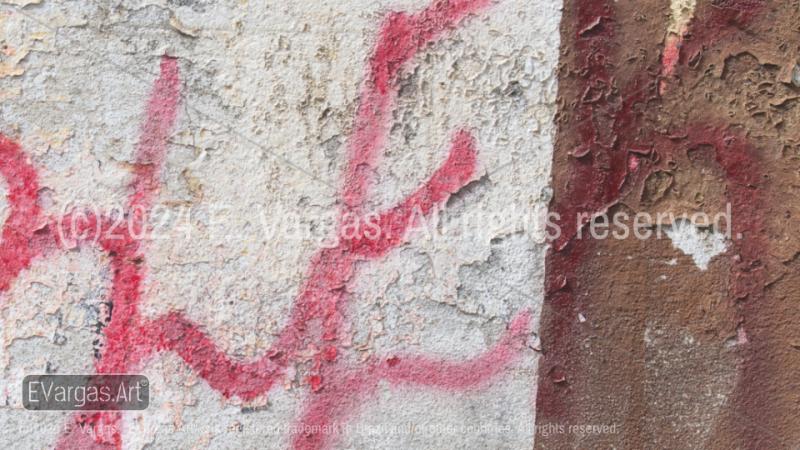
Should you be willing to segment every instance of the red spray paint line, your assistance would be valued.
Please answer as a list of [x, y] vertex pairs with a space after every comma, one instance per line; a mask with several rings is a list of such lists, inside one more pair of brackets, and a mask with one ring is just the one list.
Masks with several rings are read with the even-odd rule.
[[129, 201], [129, 209], [134, 216], [135, 222], [134, 232], [138, 235], [143, 225], [142, 220], [143, 214], [150, 209], [152, 201], [160, 186], [159, 177], [163, 167], [167, 149], [167, 141], [176, 121], [180, 92], [180, 83], [179, 70], [176, 59], [166, 57], [161, 60], [161, 75], [156, 82], [153, 91], [146, 108], [146, 119], [140, 132], [141, 136], [136, 149], [136, 162], [134, 179], [131, 185], [133, 193]]
[[391, 118], [390, 114], [397, 92], [395, 83], [401, 68], [421, 50], [448, 30], [454, 28], [464, 17], [488, 5], [490, 0], [437, 0], [421, 12], [410, 15], [403, 12], [389, 13], [379, 33], [379, 39], [370, 62], [370, 74], [363, 85], [353, 133], [348, 144], [348, 162], [342, 196], [346, 207], [345, 212], [359, 209], [365, 201], [380, 151], [385, 145]]
[[2, 229], [2, 239], [0, 243], [0, 292], [8, 290], [11, 283], [23, 269], [28, 269], [33, 258], [42, 252], [42, 241], [35, 239], [35, 232], [45, 224], [41, 216], [41, 210], [37, 202], [39, 188], [37, 174], [18, 145], [4, 136], [0, 135], [0, 173], [6, 181], [8, 190], [7, 196], [9, 208], [9, 214]]
[[[82, 224], [86, 229], [78, 228], [76, 234], [96, 243], [111, 256], [112, 281], [110, 298], [112, 307], [111, 320], [103, 330], [106, 345], [95, 365], [98, 373], [126, 373], [154, 350], [146, 340], [138, 307], [141, 300], [141, 283], [144, 278], [144, 258], [139, 240], [135, 239], [131, 235], [141, 235], [145, 226], [144, 218], [158, 189], [158, 179], [166, 154], [168, 138], [175, 124], [180, 94], [180, 80], [177, 60], [164, 56], [161, 61], [161, 74], [155, 83], [146, 108], [146, 118], [141, 128], [139, 141], [136, 150], [136, 164], [131, 184], [132, 192], [129, 201], [132, 229], [113, 229], [105, 218], [90, 216]], [[70, 418], [72, 422], [55, 446], [60, 449], [122, 447], [121, 414], [117, 412], [103, 412], [88, 416], [77, 412]], [[114, 431], [97, 433], [90, 442], [86, 442], [84, 427]], [[66, 236], [74, 239], [64, 227], [57, 227], [60, 237]], [[100, 236], [85, 233], [92, 230], [102, 230]], [[73, 220], [61, 220], [59, 224], [73, 224]]]
[[[737, 336], [741, 345], [740, 354], [742, 361], [739, 378], [732, 395], [730, 407], [740, 411], [733, 427], [743, 448], [757, 450], [785, 442], [772, 433], [765, 433], [761, 423], [770, 423], [777, 413], [772, 402], [770, 380], [783, 377], [775, 373], [771, 359], [776, 349], [771, 348], [770, 329], [765, 329], [757, 323], [767, 305], [763, 302], [767, 279], [767, 273], [763, 259], [769, 252], [769, 244], [765, 223], [769, 208], [764, 190], [764, 170], [758, 158], [758, 151], [743, 134], [726, 131], [719, 128], [698, 128], [689, 129], [688, 138], [695, 145], [711, 145], [715, 150], [716, 160], [725, 173], [728, 199], [733, 213], [733, 237], [732, 254], [734, 258], [728, 285], [730, 296], [737, 306]], [[752, 339], [748, 344], [748, 334]]]
[[[477, 148], [473, 137], [464, 130], [455, 133], [447, 160], [422, 187], [394, 207], [379, 214], [382, 233], [375, 240], [362, 236], [342, 242], [338, 247], [319, 251], [311, 260], [307, 278], [293, 306], [289, 322], [263, 357], [251, 362], [232, 360], [198, 326], [176, 311], [150, 322], [139, 316], [140, 286], [145, 274], [145, 257], [139, 242], [124, 230], [111, 230], [109, 218], [87, 215], [76, 230], [66, 230], [62, 221], [51, 219], [40, 240], [35, 235], [41, 212], [36, 205], [36, 174], [16, 145], [3, 138], [1, 168], [10, 185], [11, 216], [3, 228], [2, 255], [13, 260], [3, 267], [0, 290], [7, 290], [14, 278], [46, 247], [36, 242], [51, 242], [66, 247], [95, 242], [111, 256], [113, 315], [104, 331], [106, 347], [96, 364], [98, 373], [125, 372], [138, 369], [157, 351], [174, 351], [213, 388], [226, 397], [237, 396], [245, 400], [267, 393], [300, 350], [313, 346], [322, 349], [315, 361], [311, 396], [309, 410], [320, 410], [319, 404], [329, 402], [358, 404], [378, 378], [398, 384], [411, 383], [454, 390], [466, 389], [498, 375], [522, 348], [517, 344], [528, 331], [529, 312], [521, 312], [497, 346], [475, 360], [462, 363], [447, 363], [419, 357], [394, 358], [384, 367], [351, 368], [339, 361], [335, 344], [344, 314], [344, 288], [354, 275], [354, 262], [360, 259], [379, 258], [404, 242], [402, 238], [415, 213], [428, 214], [474, 177]], [[486, 0], [441, 0], [417, 14], [392, 13], [382, 27], [371, 64], [368, 81], [364, 83], [354, 134], [351, 138], [342, 196], [344, 203], [343, 214], [361, 210], [371, 185], [370, 174], [386, 141], [397, 77], [405, 62], [469, 14], [488, 4]], [[144, 228], [143, 218], [157, 192], [159, 175], [167, 152], [167, 140], [176, 120], [180, 81], [176, 60], [165, 57], [148, 104], [137, 152], [136, 166], [129, 205], [139, 232]], [[74, 415], [57, 445], [60, 449], [122, 447], [119, 412]], [[353, 392], [348, 373], [370, 372], [369, 377], [358, 377], [367, 387]], [[330, 421], [343, 421], [349, 414], [340, 408], [327, 410]], [[88, 439], [81, 426], [100, 427], [111, 430]], [[302, 439], [295, 444], [300, 448], [322, 448], [324, 441], [314, 445]], [[315, 423], [324, 419], [312, 413], [302, 420]]]
[[[559, 224], [564, 232], [546, 258], [546, 303], [554, 312], [543, 317], [543, 323], [550, 323], [541, 333], [548, 350], [540, 366], [540, 382], [537, 395], [537, 422], [571, 423], [577, 416], [568, 402], [570, 378], [580, 376], [573, 368], [581, 366], [574, 356], [577, 343], [572, 337], [580, 335], [574, 318], [580, 309], [573, 291], [580, 268], [589, 262], [591, 241], [575, 238], [578, 225], [574, 218], [603, 212], [618, 201], [628, 189], [638, 185], [658, 167], [654, 160], [646, 159], [636, 149], [643, 147], [636, 140], [645, 127], [636, 106], [644, 106], [648, 100], [657, 97], [655, 76], [640, 75], [621, 90], [623, 100], [620, 108], [611, 104], [605, 96], [615, 81], [606, 68], [614, 66], [611, 60], [615, 23], [613, 2], [605, 0], [583, 0], [577, 2], [573, 19], [577, 32], [577, 61], [584, 64], [584, 93], [578, 111], [577, 131], [583, 144], [573, 152], [572, 169], [565, 190], [555, 192], [553, 208], [564, 221]], [[685, 131], [685, 144], [681, 145], [669, 137], [651, 132], [640, 138], [644, 142], [652, 142], [655, 149], [651, 156], [665, 156], [705, 144], [714, 148], [716, 160], [725, 173], [728, 197], [734, 215], [733, 232], [743, 238], [734, 241], [730, 254], [739, 259], [729, 279], [729, 292], [732, 301], [748, 298], [746, 305], [754, 305], [762, 296], [764, 277], [758, 258], [765, 253], [767, 243], [763, 233], [764, 198], [758, 188], [760, 164], [753, 148], [743, 136], [726, 130], [724, 126], [696, 125]], [[703, 25], [702, 31], [693, 32], [692, 45], [685, 45], [683, 51], [702, 48], [730, 32], [726, 28], [735, 17], [739, 24], [751, 20], [763, 3], [756, 1], [730, 1], [707, 17], [698, 11], [693, 22], [694, 26]], [[751, 392], [754, 384], [746, 379], [736, 390]], [[605, 116], [611, 117], [610, 134], [606, 123], [599, 124], [593, 119]], [[741, 311], [740, 322], [752, 311], [749, 306]]]
[[362, 368], [331, 371], [325, 375], [331, 378], [330, 388], [314, 395], [306, 405], [296, 428], [309, 431], [293, 435], [292, 448], [299, 450], [311, 450], [330, 447], [336, 443], [338, 434], [324, 431], [340, 429], [342, 423], [359, 413], [359, 407], [367, 397], [376, 395], [379, 381], [386, 381], [395, 386], [407, 385], [456, 392], [479, 388], [503, 373], [521, 354], [525, 339], [530, 331], [530, 313], [526, 311], [521, 313], [514, 319], [505, 335], [491, 350], [480, 356], [464, 362], [448, 362], [416, 356], [394, 356], [381, 361], [370, 361]]

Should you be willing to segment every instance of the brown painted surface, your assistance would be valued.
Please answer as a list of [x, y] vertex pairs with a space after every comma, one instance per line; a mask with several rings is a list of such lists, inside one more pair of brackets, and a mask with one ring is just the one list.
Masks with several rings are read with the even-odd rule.
[[[537, 433], [537, 448], [672, 448], [767, 449], [800, 447], [800, 325], [797, 320], [800, 285], [800, 234], [794, 221], [800, 214], [800, 87], [791, 83], [800, 45], [799, 2], [719, 1], [699, 2], [673, 72], [667, 77], [661, 67], [670, 2], [652, 0], [633, 2], [566, 0], [561, 30], [560, 101], [553, 181], [553, 210], [561, 214], [564, 236], [555, 243], [547, 262], [547, 296], [542, 319], [543, 356], [537, 402], [537, 426], [564, 425], [565, 432]], [[734, 235], [726, 253], [715, 258], [704, 272], [666, 239], [577, 239], [576, 215], [585, 212], [709, 213], [723, 212], [731, 204]], [[569, 425], [617, 425], [614, 433], [570, 433]]]

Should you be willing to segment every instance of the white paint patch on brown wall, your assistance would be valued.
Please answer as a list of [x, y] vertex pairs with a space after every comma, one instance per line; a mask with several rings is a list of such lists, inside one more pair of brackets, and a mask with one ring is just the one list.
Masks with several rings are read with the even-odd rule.
[[[336, 211], [345, 153], [366, 63], [383, 16], [393, 10], [417, 11], [429, 3], [425, 0], [268, 1], [136, 1], [76, 4], [45, 0], [22, 11], [6, 7], [0, 16], [5, 41], [28, 56], [14, 64], [19, 75], [0, 79], [0, 131], [18, 138], [41, 172], [48, 212], [55, 214], [74, 204], [89, 204], [103, 211], [124, 204], [136, 138], [146, 98], [164, 52], [179, 58], [184, 99], [168, 155], [159, 202], [165, 225], [147, 247], [149, 271], [141, 308], [151, 317], [182, 309], [228, 353], [242, 359], [261, 355], [283, 325], [319, 240], [265, 236], [264, 223], [283, 215], [314, 223]], [[561, 1], [502, 0], [420, 54], [404, 72], [392, 131], [370, 203], [390, 207], [421, 184], [444, 159], [450, 136], [457, 128], [468, 127], [478, 140], [479, 181], [450, 202], [442, 218], [455, 221], [469, 214], [503, 218], [532, 214], [547, 205], [553, 143]], [[351, 287], [350, 315], [352, 347], [342, 357], [352, 361], [396, 351], [465, 360], [493, 345], [517, 311], [531, 307], [537, 320], [543, 296], [544, 244], [518, 223], [494, 228], [470, 226], [465, 233], [427, 239], [422, 234], [381, 260], [362, 265]], [[9, 405], [0, 407], [3, 438], [33, 449], [52, 444], [65, 419], [60, 414], [32, 415], [22, 410], [16, 394], [23, 375], [43, 372], [50, 362], [60, 374], [92, 370], [92, 316], [107, 295], [108, 263], [89, 250], [41, 261], [21, 276], [3, 300], [3, 394]], [[345, 448], [531, 448], [537, 355], [529, 348], [520, 362], [488, 389], [456, 395], [429, 390], [381, 388], [379, 396], [367, 403], [340, 444]], [[172, 354], [156, 357], [143, 372], [153, 381], [153, 403], [147, 412], [125, 414], [125, 447], [287, 448], [287, 430], [308, 393], [301, 366], [267, 398], [243, 405], [237, 399], [225, 401]], [[433, 434], [391, 435], [391, 427], [411, 421], [429, 427]], [[491, 432], [437, 432], [437, 427], [488, 427]], [[257, 412], [242, 414], [242, 406], [256, 407]]]
[[668, 28], [668, 32], [678, 35], [683, 35], [686, 31], [689, 23], [693, 17], [696, 6], [696, 0], [671, 0], [670, 5], [671, 16], [670, 17], [670, 23]]
[[[663, 72], [667, 75], [671, 74], [679, 58], [680, 47], [689, 25], [694, 16], [694, 12], [696, 7], [696, 0], [671, 0], [670, 5], [670, 20], [664, 42], [664, 52], [662, 58]], [[662, 92], [665, 87], [662, 83]]]

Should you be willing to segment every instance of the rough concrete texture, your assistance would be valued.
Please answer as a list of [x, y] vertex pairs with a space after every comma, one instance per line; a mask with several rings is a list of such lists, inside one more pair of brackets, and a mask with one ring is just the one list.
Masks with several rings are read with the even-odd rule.
[[[546, 296], [540, 329], [544, 356], [540, 360], [536, 424], [619, 423], [622, 431], [615, 434], [555, 433], [535, 439], [537, 448], [696, 448], [731, 449], [797, 448], [800, 436], [797, 368], [800, 364], [796, 320], [798, 235], [791, 219], [797, 216], [798, 131], [798, 85], [792, 80], [798, 63], [797, 26], [800, 13], [797, 3], [750, 0], [712, 1], [641, 1], [569, 0], [564, 2], [559, 80], [559, 107], [553, 171], [553, 209], [570, 218], [577, 213], [673, 214], [676, 218], [701, 213], [712, 217], [730, 208], [731, 229], [724, 242], [712, 237], [722, 232], [707, 221], [648, 223], [649, 231], [664, 230], [671, 239], [575, 239], [578, 230], [592, 225], [562, 224], [570, 231], [555, 243], [546, 260]], [[573, 320], [575, 313], [588, 319], [582, 322]]]
[[[293, 2], [205, 1], [80, 2], [5, 0], [0, 8], [0, 221], [1, 438], [21, 448], [342, 448], [497, 449], [650, 448], [735, 449], [796, 448], [800, 439], [800, 331], [794, 321], [800, 236], [791, 222], [798, 211], [800, 60], [798, 3], [755, 0], [409, 0]], [[23, 377], [31, 373], [144, 373], [151, 381], [152, 403], [146, 411], [69, 413], [24, 411], [19, 393]], [[633, 218], [635, 233], [595, 233]]]
[[[547, 210], [553, 146], [561, 4], [556, 0], [520, 1], [341, 0], [316, 2], [182, 1], [67, 2], [5, 2], [0, 11], [3, 47], [0, 81], [4, 216], [0, 364], [2, 368], [2, 439], [25, 448], [290, 448], [529, 448], [533, 445], [537, 363], [536, 331], [543, 296], [545, 243], [541, 226], [515, 220]], [[120, 413], [36, 413], [23, 410], [18, 390], [25, 374], [142, 373], [151, 379], [152, 403], [146, 411]], [[400, 218], [417, 225], [404, 240], [330, 242], [343, 212], [381, 213], [382, 226], [398, 232]], [[428, 222], [434, 215], [452, 226], [444, 230]], [[423, 221], [408, 221], [412, 205]]]

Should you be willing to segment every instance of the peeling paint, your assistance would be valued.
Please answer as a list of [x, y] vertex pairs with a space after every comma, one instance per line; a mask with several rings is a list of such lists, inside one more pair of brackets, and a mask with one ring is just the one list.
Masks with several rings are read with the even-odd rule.
[[[114, 3], [8, 0], [0, 9], [0, 264], [0, 424], [6, 440], [25, 448], [382, 448], [670, 448], [781, 448], [799, 440], [797, 389], [789, 375], [800, 370], [800, 344], [791, 306], [800, 286], [797, 189], [800, 163], [797, 25], [800, 15], [794, 3], [757, 0], [622, 2], [611, 0], [396, 0], [266, 4], [250, 1], [154, 1]], [[135, 371], [149, 376], [155, 396], [148, 411], [34, 416], [21, 409], [18, 385], [26, 374]], [[645, 222], [645, 230], [665, 233], [662, 238], [587, 238], [585, 232], [604, 214], [692, 216], [730, 213], [729, 235], [703, 221]], [[561, 233], [552, 242], [509, 218], [533, 210], [546, 215], [548, 204]], [[609, 426], [613, 433], [544, 432], [574, 425]], [[114, 237], [95, 228], [114, 227], [116, 209], [132, 226]], [[349, 237], [331, 241], [351, 217], [375, 219], [352, 227]], [[489, 215], [491, 223], [458, 227], [473, 214]], [[271, 219], [291, 216], [288, 229], [270, 228]], [[162, 227], [167, 233], [133, 237]]]
[[[101, 56], [85, 53], [79, 56], [103, 65], [89, 65], [87, 79], [102, 80], [103, 90], [93, 90], [70, 76], [58, 50], [59, 66], [33, 51], [20, 78], [22, 100], [4, 106], [3, 176], [9, 183], [9, 217], [2, 230], [20, 236], [20, 248], [4, 235], [0, 248], [13, 264], [2, 267], [3, 301], [13, 303], [42, 270], [56, 272], [53, 281], [29, 294], [43, 302], [66, 281], [63, 264], [90, 275], [96, 290], [79, 304], [93, 332], [80, 336], [72, 329], [52, 339], [68, 347], [76, 365], [105, 372], [141, 370], [161, 385], [155, 413], [74, 415], [61, 425], [49, 422], [39, 440], [69, 447], [173, 445], [225, 446], [264, 441], [262, 436], [208, 431], [223, 422], [226, 432], [266, 422], [281, 430], [274, 448], [329, 448], [339, 439], [324, 433], [289, 433], [289, 425], [340, 425], [363, 418], [359, 410], [398, 389], [411, 389], [424, 398], [448, 397], [467, 411], [488, 398], [500, 409], [484, 412], [489, 421], [509, 422], [502, 412], [512, 406], [522, 419], [502, 442], [531, 445], [536, 355], [525, 346], [541, 300], [543, 243], [533, 244], [515, 227], [462, 237], [405, 242], [403, 228], [415, 208], [425, 216], [442, 207], [453, 216], [482, 208], [498, 214], [539, 199], [528, 195], [547, 186], [552, 148], [552, 119], [555, 109], [557, 37], [551, 37], [559, 19], [557, 2], [542, 2], [549, 14], [530, 17], [519, 2], [434, 2], [409, 5], [407, 13], [388, 13], [403, 6], [389, 3], [373, 10], [358, 3], [293, 24], [272, 15], [269, 23], [287, 26], [271, 35], [263, 33], [259, 20], [229, 5], [186, 4], [173, 11], [153, 5], [104, 11], [88, 5], [75, 15], [46, 2], [34, 13], [54, 16], [67, 37], [91, 35], [99, 22], [110, 31]], [[201, 235], [188, 250], [176, 239], [139, 243], [129, 235], [151, 226], [145, 214], [160, 203], [204, 208], [231, 188], [234, 208], [249, 208], [253, 199], [265, 194], [319, 210], [378, 211], [384, 235], [377, 241], [364, 239], [363, 230], [337, 247], [308, 252], [313, 242], [283, 242], [277, 253], [267, 246], [218, 244]], [[374, 315], [364, 318], [358, 297], [371, 279], [357, 283], [362, 271], [380, 282], [376, 293], [384, 304], [392, 291], [383, 275], [394, 270], [398, 280], [421, 275], [406, 270], [415, 258], [425, 259], [431, 275], [419, 288], [421, 313], [401, 318], [414, 326], [399, 346], [352, 349], [351, 317], [378, 330]], [[13, 310], [4, 320], [20, 335], [9, 344], [14, 381], [39, 365], [22, 336], [42, 338], [65, 330], [20, 325]], [[94, 226], [114, 225], [104, 211], [118, 202], [131, 206], [133, 228], [114, 241], [110, 234], [92, 235]], [[114, 72], [118, 60], [156, 80], [140, 127], [135, 126], [147, 90]], [[489, 39], [510, 23], [524, 24], [514, 35], [545, 38], [532, 47], [509, 39]], [[54, 220], [59, 209], [68, 211], [67, 224], [86, 204], [97, 210], [75, 231]], [[202, 114], [210, 108], [254, 125], [230, 130]], [[497, 287], [505, 284], [521, 292], [482, 292], [470, 273]], [[239, 221], [253, 215], [226, 213], [225, 225], [249, 237]], [[331, 33], [342, 16], [350, 29], [369, 30], [382, 23], [377, 33]], [[369, 67], [361, 92], [350, 93], [363, 75], [351, 58], [363, 59]], [[48, 314], [62, 315], [78, 306], [54, 300]], [[36, 173], [22, 180], [33, 194], [16, 195], [15, 185], [29, 168]], [[267, 144], [255, 148], [235, 133], [260, 135]], [[265, 292], [296, 299], [292, 313]], [[202, 215], [189, 224], [202, 234], [212, 223]], [[266, 52], [254, 60], [252, 50], [265, 34]], [[337, 176], [343, 178], [342, 196], [327, 190]], [[464, 433], [465, 445], [481, 445], [481, 434]], [[404, 329], [389, 324], [384, 330], [390, 339], [398, 338]], [[160, 75], [153, 74], [152, 60], [163, 53]], [[2, 421], [16, 421], [20, 412], [3, 410]], [[74, 363], [47, 364], [48, 370], [64, 371]], [[75, 253], [86, 257], [66, 264], [62, 256]], [[95, 428], [99, 434], [87, 436], [80, 427]], [[309, 263], [305, 276], [293, 266]], [[139, 144], [126, 145], [139, 132]], [[67, 114], [78, 108], [80, 121]], [[202, 18], [213, 11], [215, 22]]]
[[[778, 342], [778, 333], [763, 320], [769, 273], [781, 278], [782, 268], [772, 261], [767, 230], [771, 215], [775, 164], [772, 152], [776, 140], [789, 138], [769, 123], [750, 121], [744, 127], [735, 117], [749, 107], [735, 103], [743, 79], [765, 68], [739, 67], [710, 81], [703, 74], [745, 43], [757, 46], [754, 32], [741, 29], [768, 27], [772, 10], [761, 1], [738, 1], [697, 4], [685, 43], [680, 47], [669, 90], [665, 91], [655, 44], [664, 36], [648, 21], [666, 6], [575, 0], [564, 5], [571, 14], [562, 22], [563, 51], [558, 145], [554, 162], [554, 210], [567, 218], [562, 227], [567, 230], [547, 257], [546, 300], [541, 326], [543, 347], [548, 350], [540, 366], [541, 381], [537, 398], [537, 423], [581, 423], [611, 420], [623, 424], [627, 432], [613, 436], [553, 435], [537, 440], [537, 447], [646, 447], [681, 438], [688, 448], [758, 448], [784, 440], [759, 431], [757, 423], [778, 425], [786, 437], [795, 433], [759, 395], [769, 395], [758, 377], [780, 378], [773, 365], [754, 353], [754, 332], [773, 343], [762, 342], [761, 351]], [[656, 241], [632, 238], [614, 241], [575, 239], [577, 230], [589, 222], [568, 222], [582, 212], [588, 217], [609, 211], [686, 214], [698, 211], [709, 213], [723, 210], [731, 207], [733, 238], [724, 252], [718, 238], [705, 258], [723, 251], [705, 271], [687, 271], [684, 264], [651, 266], [650, 262], [667, 260], [673, 249]], [[651, 410], [652, 395], [669, 399], [686, 374], [646, 373], [649, 362], [641, 336], [654, 316], [675, 328], [696, 330], [690, 337], [707, 351], [711, 359], [697, 361], [696, 372], [724, 373], [735, 384], [718, 387], [718, 395], [728, 397], [725, 409], [713, 404], [715, 397], [673, 400], [677, 407], [689, 410], [707, 402], [702, 421], [715, 426], [712, 435], [673, 434], [676, 425], [660, 426], [664, 418], [660, 410]], [[587, 331], [573, 319], [577, 313], [588, 314], [597, 325]], [[735, 412], [758, 406], [758, 415], [746, 414], [751, 424], [743, 433], [741, 418]], [[736, 347], [741, 353], [729, 354], [726, 343], [744, 333], [747, 344]], [[689, 414], [673, 418], [682, 426], [699, 419]], [[771, 391], [771, 400], [788, 406], [783, 396]], [[750, 94], [752, 99], [767, 103], [771, 95]], [[635, 42], [642, 50], [619, 51]], [[679, 356], [665, 365], [680, 367]], [[776, 78], [779, 70], [770, 68], [768, 73]], [[773, 354], [786, 354], [773, 346]], [[791, 366], [789, 357], [780, 361]]]

